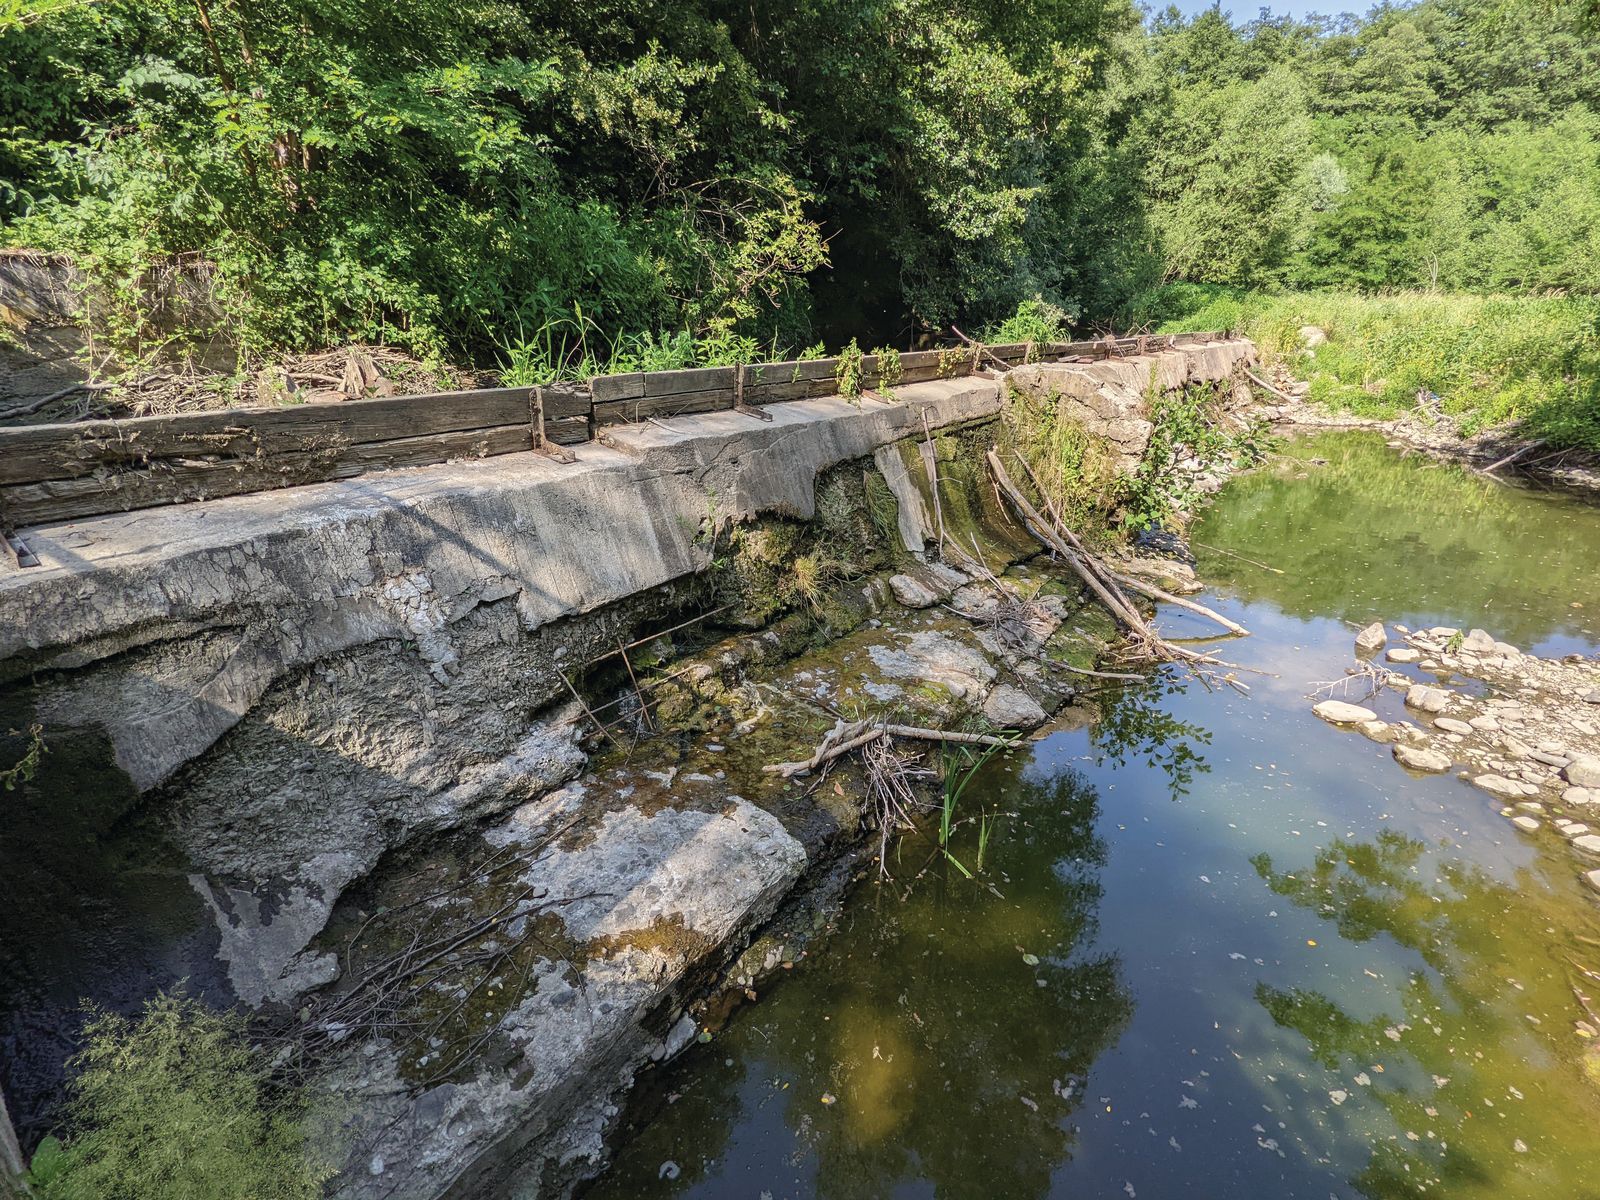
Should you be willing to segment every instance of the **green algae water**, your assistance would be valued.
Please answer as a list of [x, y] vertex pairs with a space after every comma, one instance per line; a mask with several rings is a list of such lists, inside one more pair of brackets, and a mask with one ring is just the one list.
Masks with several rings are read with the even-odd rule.
[[[1381, 747], [1313, 718], [1307, 693], [1349, 665], [1354, 627], [1374, 620], [1481, 627], [1536, 653], [1594, 653], [1600, 638], [1600, 510], [1563, 497], [1502, 487], [1454, 468], [1401, 457], [1369, 435], [1334, 434], [1292, 444], [1260, 471], [1230, 483], [1193, 532], [1210, 603], [1255, 632], [1220, 644], [1228, 658], [1276, 677], [1241, 676], [1250, 693], [1207, 689], [1175, 671], [1093, 699], [1096, 721], [1068, 720], [975, 779], [962, 804], [998, 820], [972, 881], [907, 838], [890, 882], [863, 884], [811, 958], [644, 1087], [621, 1156], [590, 1197], [1121, 1197], [1600, 1197], [1600, 1055], [1593, 1037], [1600, 1008], [1600, 905], [1578, 883], [1579, 864], [1555, 836], [1517, 834], [1482, 793], [1452, 776], [1409, 777]], [[1160, 616], [1172, 636], [1210, 632], [1181, 612]], [[967, 865], [977, 861], [977, 827], [965, 825], [953, 847]], [[1373, 700], [1387, 720], [1400, 716], [1393, 693]]]

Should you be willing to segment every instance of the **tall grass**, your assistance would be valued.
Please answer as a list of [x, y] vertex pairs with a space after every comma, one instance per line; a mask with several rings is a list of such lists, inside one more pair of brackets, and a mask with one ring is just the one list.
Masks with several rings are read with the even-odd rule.
[[[1346, 292], [1297, 292], [1276, 294], [1194, 285], [1173, 285], [1143, 299], [1133, 315], [1163, 331], [1231, 328], [1253, 337], [1268, 365], [1281, 362], [1310, 385], [1309, 399], [1334, 409], [1370, 416], [1393, 416], [1416, 404], [1419, 393], [1438, 395], [1442, 409], [1461, 418], [1466, 433], [1506, 424], [1555, 446], [1600, 451], [1600, 298], [1485, 296], [1410, 291], [1370, 296]], [[1312, 325], [1326, 333], [1328, 342], [1309, 352], [1299, 332]]]
[[723, 366], [797, 358], [821, 358], [824, 351], [820, 344], [799, 350], [781, 346], [775, 338], [766, 344], [742, 335], [714, 331], [696, 336], [688, 331], [627, 333], [611, 337], [577, 304], [572, 315], [546, 321], [529, 334], [519, 320], [514, 337], [507, 329], [496, 341], [497, 366], [503, 385], [516, 387], [541, 386], [564, 380], [584, 380], [598, 375], [672, 370], [710, 366]]

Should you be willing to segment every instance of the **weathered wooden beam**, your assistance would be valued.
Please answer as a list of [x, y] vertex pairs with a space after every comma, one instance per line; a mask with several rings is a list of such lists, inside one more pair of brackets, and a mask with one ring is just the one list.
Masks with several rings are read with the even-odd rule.
[[[105, 468], [93, 475], [0, 487], [0, 507], [17, 526], [256, 492], [354, 477], [372, 470], [431, 465], [452, 460], [487, 457], [532, 450], [532, 429], [524, 417], [520, 424], [286, 453], [247, 459], [214, 456], [159, 460], [150, 466], [130, 469]], [[588, 418], [563, 418], [546, 424], [550, 440], [568, 445], [588, 439]]]
[[[381, 442], [390, 439], [460, 432], [528, 422], [530, 388], [500, 388], [320, 404], [226, 410], [115, 420], [0, 428], [0, 485], [74, 478], [103, 466], [138, 464], [160, 459], [222, 455], [242, 459], [286, 453], [306, 453], [333, 446]], [[559, 385], [544, 389], [546, 418], [587, 417], [590, 405], [587, 392], [574, 385]]]

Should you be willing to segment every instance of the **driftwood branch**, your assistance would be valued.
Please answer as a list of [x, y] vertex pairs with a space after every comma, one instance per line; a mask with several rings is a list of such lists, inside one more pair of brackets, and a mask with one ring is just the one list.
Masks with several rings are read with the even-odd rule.
[[950, 743], [972, 744], [1004, 748], [1013, 744], [1013, 739], [992, 735], [865, 721], [850, 723], [839, 721], [807, 760], [765, 765], [763, 771], [789, 778], [812, 771], [883, 736]]
[[1247, 369], [1244, 369], [1244, 373], [1248, 379], [1260, 387], [1286, 403], [1292, 404], [1297, 402], [1294, 398], [1259, 377]]
[[1112, 572], [1112, 577], [1120, 586], [1139, 592], [1147, 597], [1191, 611], [1212, 621], [1229, 631], [1242, 636], [1249, 636], [1251, 631], [1204, 605], [1170, 593], [1154, 585], [1122, 573]]
[[956, 336], [974, 350], [975, 359], [985, 356], [992, 360], [1001, 372], [1008, 372], [1012, 369], [1010, 365], [989, 350], [986, 346], [965, 334], [957, 327], [952, 324], [951, 329]]
[[116, 385], [108, 382], [98, 383], [83, 382], [70, 385], [33, 401], [0, 412], [0, 420], [6, 420], [35, 413], [55, 402], [80, 391], [93, 392], [108, 390]]
[[1147, 657], [1162, 661], [1181, 662], [1192, 666], [1215, 666], [1265, 675], [1269, 673], [1229, 662], [1170, 643], [1155, 632], [1124, 593], [1114, 575], [1090, 553], [1074, 533], [1058, 520], [1052, 527], [1011, 480], [995, 450], [988, 451], [987, 460], [998, 485], [1022, 517], [1025, 525], [1042, 544], [1056, 552], [1090, 588], [1112, 614], [1133, 636], [1136, 649]]

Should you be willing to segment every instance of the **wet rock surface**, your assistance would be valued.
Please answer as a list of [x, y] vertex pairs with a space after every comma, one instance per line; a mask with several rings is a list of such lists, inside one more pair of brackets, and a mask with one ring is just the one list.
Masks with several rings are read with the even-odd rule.
[[[917, 726], [1026, 729], [1038, 724], [1071, 693], [1060, 682], [1023, 670], [1045, 645], [1082, 637], [1063, 624], [1075, 607], [1057, 591], [1027, 635], [1002, 643], [986, 618], [1003, 600], [992, 584], [968, 584], [966, 598], [979, 617], [969, 620], [940, 608], [909, 611], [892, 625], [873, 621], [827, 646], [776, 663], [739, 654], [738, 682], [707, 675], [703, 729], [694, 737], [653, 737], [601, 754], [581, 780], [521, 806], [486, 829], [470, 859], [541, 847], [511, 881], [459, 871], [454, 905], [480, 914], [514, 882], [532, 891], [519, 914], [558, 924], [542, 943], [566, 948], [560, 956], [531, 948], [525, 999], [505, 1011], [493, 1007], [457, 1037], [484, 1038], [494, 1049], [476, 1056], [470, 1069], [417, 1089], [439, 1047], [403, 1038], [374, 1037], [353, 1044], [323, 1084], [354, 1116], [324, 1131], [324, 1142], [345, 1163], [335, 1194], [352, 1197], [423, 1197], [492, 1183], [558, 1195], [604, 1162], [604, 1136], [637, 1069], [678, 1052], [714, 1014], [699, 997], [716, 977], [752, 989], [800, 952], [788, 937], [743, 946], [799, 881], [858, 846], [865, 798], [857, 778], [843, 763], [824, 787], [805, 777], [787, 782], [761, 769], [818, 740], [838, 711], [869, 712]], [[362, 900], [369, 908], [396, 909], [420, 884], [404, 873]], [[1010, 596], [1036, 594], [1052, 577], [1025, 570], [1001, 582]], [[471, 984], [452, 980], [441, 1003]]]

